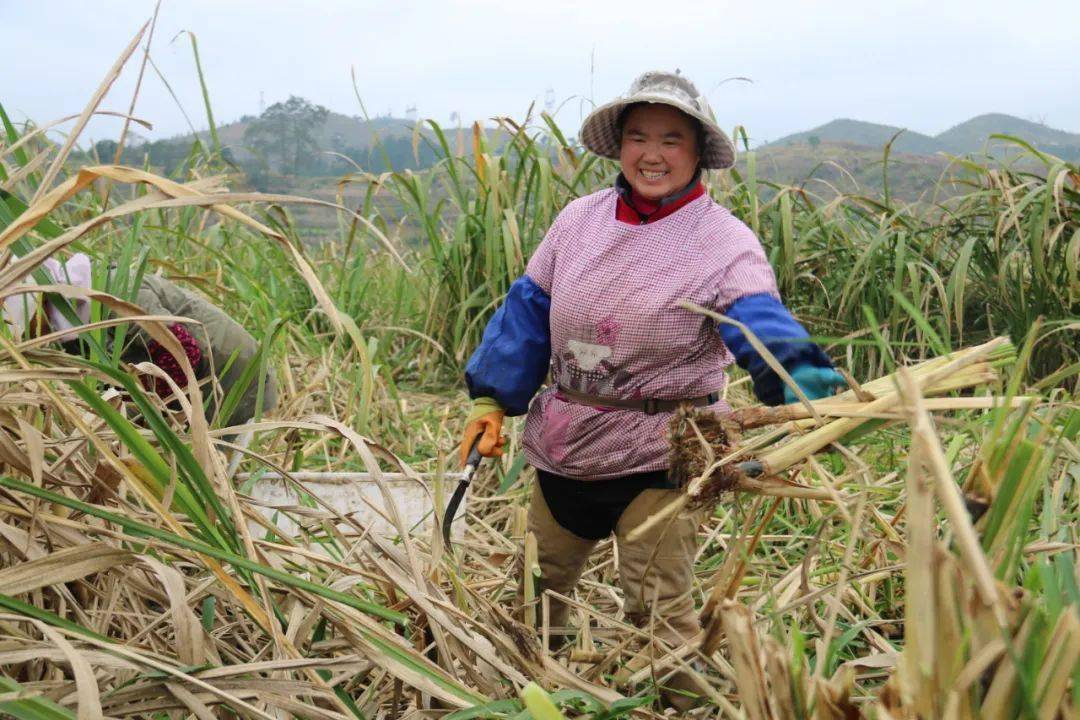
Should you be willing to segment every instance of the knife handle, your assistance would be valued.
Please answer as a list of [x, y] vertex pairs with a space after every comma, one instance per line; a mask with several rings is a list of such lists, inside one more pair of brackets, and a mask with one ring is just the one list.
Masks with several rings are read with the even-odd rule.
[[479, 445], [482, 435], [478, 435], [473, 442], [466, 460], [466, 464], [464, 469], [467, 476], [471, 479], [472, 472], [474, 472], [483, 459], [479, 451]]

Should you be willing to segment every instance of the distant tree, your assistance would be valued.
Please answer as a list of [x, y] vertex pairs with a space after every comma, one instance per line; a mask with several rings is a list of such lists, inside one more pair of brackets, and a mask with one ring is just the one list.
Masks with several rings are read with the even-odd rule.
[[819, 137], [815, 135], [811, 135], [813, 136], [809, 136], [808, 141], [809, 146], [814, 149], [817, 149], [821, 142]]
[[324, 107], [297, 96], [291, 96], [283, 103], [276, 103], [267, 108], [258, 119], [251, 122], [245, 132], [245, 142], [269, 158], [278, 157], [283, 169], [293, 175], [298, 174], [308, 157], [320, 149], [311, 132], [326, 121], [329, 111]]
[[98, 159], [102, 164], [110, 164], [113, 162], [118, 145], [116, 141], [105, 139], [107, 140], [101, 140], [94, 144], [94, 149]]

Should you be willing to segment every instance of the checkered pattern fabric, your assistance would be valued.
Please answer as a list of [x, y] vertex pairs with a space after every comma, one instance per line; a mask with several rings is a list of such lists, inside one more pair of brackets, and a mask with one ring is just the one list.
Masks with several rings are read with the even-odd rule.
[[[734, 361], [711, 319], [675, 306], [683, 298], [722, 312], [739, 297], [759, 293], [778, 295], [774, 274], [757, 239], [749, 228], [705, 195], [669, 216], [645, 225], [630, 225], [616, 221], [617, 193], [609, 188], [573, 202], [562, 211], [528, 264], [527, 273], [550, 298], [551, 367], [554, 384], [596, 395], [623, 398], [681, 399], [722, 390], [726, 383], [724, 368]], [[528, 412], [524, 442], [528, 459], [535, 467], [570, 478], [601, 479], [667, 468], [666, 427], [670, 413], [650, 415], [635, 410], [595, 408], [568, 402], [551, 386], [535, 398]], [[730, 409], [722, 400], [710, 408], [717, 412]]]
[[642, 75], [635, 80], [627, 94], [594, 110], [584, 121], [580, 133], [581, 142], [590, 150], [600, 156], [615, 159], [619, 159], [620, 137], [618, 126], [619, 115], [627, 106], [637, 103], [660, 103], [674, 107], [699, 121], [705, 129], [705, 147], [701, 156], [701, 167], [712, 169], [725, 169], [734, 166], [736, 152], [734, 144], [717, 124], [707, 100], [688, 79], [673, 73], [653, 71]]

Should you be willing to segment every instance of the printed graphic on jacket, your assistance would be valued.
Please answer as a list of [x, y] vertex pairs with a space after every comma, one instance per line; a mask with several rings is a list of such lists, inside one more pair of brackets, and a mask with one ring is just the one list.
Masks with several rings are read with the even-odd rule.
[[558, 381], [559, 386], [593, 395], [602, 396], [618, 397], [620, 389], [631, 379], [631, 374], [616, 365], [610, 360], [614, 350], [608, 346], [569, 340], [567, 344], [567, 350], [553, 362], [553, 375]]
[[[565, 351], [553, 359], [553, 375], [559, 386], [598, 396], [620, 397], [622, 388], [631, 380], [631, 374], [614, 362], [614, 347], [617, 342], [621, 325], [611, 314], [595, 325], [595, 343], [572, 339], [567, 341]], [[639, 391], [631, 394], [639, 395]]]

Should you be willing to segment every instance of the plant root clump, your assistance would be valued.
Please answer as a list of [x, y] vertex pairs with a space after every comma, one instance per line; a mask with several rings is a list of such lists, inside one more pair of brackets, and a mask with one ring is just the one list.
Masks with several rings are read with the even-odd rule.
[[732, 448], [740, 439], [737, 424], [715, 413], [697, 408], [685, 407], [676, 410], [669, 424], [670, 461], [669, 466], [669, 478], [679, 489], [686, 491], [692, 481], [707, 475], [696, 489], [695, 502], [704, 502], [733, 489], [741, 474], [734, 463], [716, 467], [715, 463], [730, 453]]

